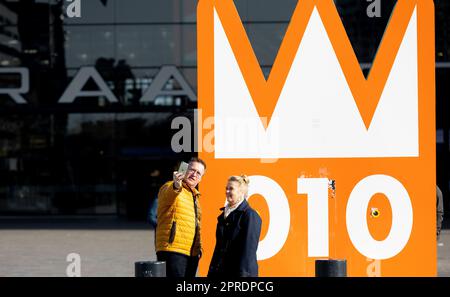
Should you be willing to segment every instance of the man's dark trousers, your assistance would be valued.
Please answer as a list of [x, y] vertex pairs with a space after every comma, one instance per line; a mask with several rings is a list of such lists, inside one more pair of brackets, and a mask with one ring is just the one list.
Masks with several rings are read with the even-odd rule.
[[157, 261], [166, 261], [166, 277], [179, 277], [194, 278], [196, 275], [199, 259], [199, 257], [193, 257], [178, 253], [172, 252], [166, 252], [162, 251], [157, 253]]

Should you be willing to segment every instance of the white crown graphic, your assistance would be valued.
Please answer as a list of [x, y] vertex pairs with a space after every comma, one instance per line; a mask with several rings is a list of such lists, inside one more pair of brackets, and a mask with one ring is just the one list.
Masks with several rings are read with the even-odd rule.
[[360, 114], [351, 91], [318, 11], [314, 9], [282, 90], [268, 127], [264, 128], [217, 12], [215, 10], [214, 31], [214, 72], [215, 158], [344, 158], [377, 157], [417, 157], [419, 153], [418, 126], [418, 80], [417, 17], [416, 8], [411, 17], [405, 34], [377, 106], [369, 128], [367, 129]]

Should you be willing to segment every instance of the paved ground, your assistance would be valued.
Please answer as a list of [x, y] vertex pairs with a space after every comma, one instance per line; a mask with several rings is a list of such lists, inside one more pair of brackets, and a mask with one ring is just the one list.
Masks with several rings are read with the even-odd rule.
[[450, 229], [445, 229], [447, 230], [442, 230], [441, 237], [438, 246], [438, 276], [446, 277], [450, 277]]
[[[0, 277], [5, 276], [52, 276], [61, 277], [66, 276], [66, 268], [72, 263], [67, 261], [67, 256], [72, 253], [78, 253], [81, 258], [81, 275], [86, 277], [97, 276], [134, 276], [134, 262], [141, 260], [155, 260], [154, 241], [154, 233], [149, 225], [141, 224], [96, 224], [96, 229], [92, 229], [91, 224], [87, 223], [83, 224], [69, 223], [53, 225], [51, 229], [48, 221], [38, 224], [30, 222], [29, 224], [14, 225], [0, 224]], [[444, 246], [438, 246], [438, 276], [450, 276], [450, 229], [444, 230], [440, 241]]]
[[156, 260], [156, 255], [154, 249], [154, 233], [149, 225], [136, 223], [117, 224], [110, 222], [98, 222], [94, 220], [92, 222], [86, 221], [82, 224], [68, 221], [51, 223], [53, 222], [25, 223], [18, 224], [0, 222], [0, 276], [49, 276], [62, 277], [66, 276], [66, 269], [74, 260], [67, 261], [67, 256], [72, 253], [80, 254], [81, 264], [81, 276], [103, 276], [107, 277], [122, 276], [134, 276], [134, 262], [142, 260]]

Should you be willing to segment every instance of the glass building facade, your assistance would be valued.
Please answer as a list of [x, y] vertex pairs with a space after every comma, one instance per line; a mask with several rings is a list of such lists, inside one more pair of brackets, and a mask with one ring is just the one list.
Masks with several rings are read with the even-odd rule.
[[[80, 17], [69, 17], [67, 11], [72, 2], [64, 0], [0, 0], [0, 215], [75, 215], [109, 215], [141, 220], [145, 219], [150, 201], [156, 194], [161, 183], [170, 178], [179, 161], [189, 159], [194, 153], [175, 153], [171, 147], [172, 136], [177, 132], [171, 127], [174, 117], [184, 116], [190, 119], [192, 131], [197, 88], [196, 0], [80, 0]], [[264, 74], [268, 76], [292, 14], [298, 0], [234, 0]], [[446, 98], [450, 93], [446, 81], [448, 77], [450, 48], [448, 35], [450, 8], [448, 1], [436, 0], [437, 121], [437, 156], [438, 182], [445, 196], [449, 196], [449, 118], [444, 111], [449, 110]], [[336, 0], [335, 2], [364, 73], [368, 73], [396, 1], [381, 0], [381, 17], [369, 18], [367, 12], [370, 2], [355, 0]]]

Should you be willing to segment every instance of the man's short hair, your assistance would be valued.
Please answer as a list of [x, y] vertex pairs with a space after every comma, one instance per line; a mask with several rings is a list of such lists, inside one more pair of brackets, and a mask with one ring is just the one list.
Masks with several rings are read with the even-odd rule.
[[197, 157], [192, 157], [189, 162], [189, 163], [196, 162], [202, 164], [205, 170], [206, 170], [206, 163], [201, 159]]

